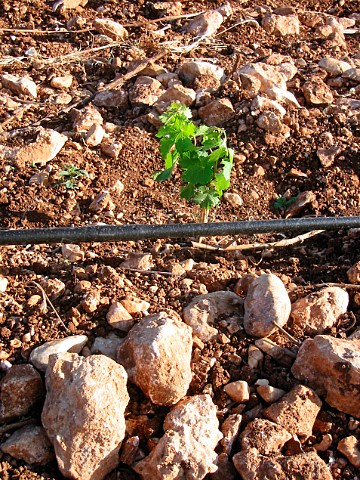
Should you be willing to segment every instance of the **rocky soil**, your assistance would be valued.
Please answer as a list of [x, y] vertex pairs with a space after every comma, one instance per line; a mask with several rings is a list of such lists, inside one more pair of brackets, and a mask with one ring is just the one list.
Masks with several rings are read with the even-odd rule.
[[[263, 479], [360, 479], [360, 288], [359, 229], [337, 231], [315, 232], [293, 240], [290, 233], [229, 237], [109, 243], [6, 246], [0, 248], [0, 477], [5, 480], [74, 479], [78, 480]], [[195, 222], [201, 217], [197, 207], [179, 198], [179, 173], [167, 182], [154, 182], [152, 174], [163, 167], [156, 133], [161, 123], [159, 116], [173, 100], [189, 105], [195, 122], [224, 127], [235, 156], [231, 185], [219, 207], [210, 213], [210, 221], [359, 215], [360, 7], [358, 0], [297, 0], [293, 2], [212, 1], [170, 2], [74, 0], [9, 2], [0, 3], [0, 224], [3, 229], [100, 224], [162, 224]]]

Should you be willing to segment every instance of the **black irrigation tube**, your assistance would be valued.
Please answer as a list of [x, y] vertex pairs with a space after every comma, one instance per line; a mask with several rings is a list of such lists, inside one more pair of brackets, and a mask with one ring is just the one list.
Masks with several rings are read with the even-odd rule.
[[291, 233], [304, 231], [323, 230], [333, 230], [345, 228], [360, 228], [360, 216], [344, 217], [321, 217], [279, 220], [262, 220], [231, 222], [212, 223], [200, 224], [196, 223], [156, 225], [138, 224], [121, 226], [113, 225], [95, 225], [80, 227], [39, 228], [35, 229], [0, 230], [0, 245], [18, 245], [87, 242], [105, 242], [132, 241], [169, 238], [185, 238], [203, 236], [247, 235], [276, 232], [287, 232]]

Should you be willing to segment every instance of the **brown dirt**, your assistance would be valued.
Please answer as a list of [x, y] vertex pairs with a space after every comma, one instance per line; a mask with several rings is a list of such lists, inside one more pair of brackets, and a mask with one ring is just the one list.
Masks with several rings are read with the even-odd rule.
[[[206, 285], [208, 291], [234, 288], [237, 279], [246, 273], [273, 272], [291, 288], [293, 298], [311, 291], [316, 284], [332, 282], [347, 283], [346, 270], [358, 260], [359, 240], [342, 231], [325, 233], [294, 247], [251, 252], [246, 254], [217, 253], [192, 248], [190, 239], [80, 245], [85, 252], [85, 260], [74, 265], [63, 257], [59, 246], [0, 247], [1, 273], [9, 279], [9, 286], [0, 299], [0, 349], [9, 354], [8, 360], [13, 364], [26, 362], [32, 349], [45, 341], [63, 337], [68, 334], [52, 313], [40, 314], [38, 305], [29, 308], [27, 301], [37, 290], [31, 282], [56, 277], [66, 284], [66, 292], [53, 303], [71, 334], [87, 334], [91, 345], [95, 337], [111, 332], [105, 316], [112, 299], [121, 299], [129, 292], [151, 303], [150, 314], [168, 307], [178, 312]], [[86, 148], [78, 135], [45, 167], [27, 165], [22, 169], [3, 163], [0, 181], [0, 224], [2, 228], [25, 228], [78, 225], [100, 222], [112, 224], [147, 223], [153, 224], [184, 223], [197, 220], [199, 211], [178, 197], [178, 176], [165, 183], [155, 183], [150, 175], [162, 167], [155, 130], [145, 119], [146, 110], [99, 109], [104, 119], [117, 125], [115, 136], [124, 146], [117, 160], [104, 156], [99, 148]], [[229, 96], [238, 115], [225, 126], [230, 146], [247, 157], [245, 162], [235, 164], [230, 191], [241, 195], [243, 206], [235, 208], [224, 202], [212, 214], [211, 221], [226, 221], [279, 218], [282, 214], [273, 208], [274, 200], [289, 190], [292, 196], [312, 190], [317, 200], [300, 215], [331, 216], [359, 215], [359, 143], [358, 117], [349, 118], [330, 109], [306, 105], [306, 109], [292, 111], [286, 120], [291, 127], [291, 136], [280, 144], [266, 144], [262, 130], [255, 126], [238, 134], [239, 120], [245, 120], [248, 126], [254, 122], [248, 108], [250, 103], [245, 92], [228, 82], [214, 97]], [[52, 76], [71, 73], [75, 79], [70, 92], [73, 105], [95, 92], [101, 83], [109, 83], [118, 74], [125, 74], [130, 60], [154, 56], [162, 49], [149, 32], [154, 25], [132, 26], [136, 21], [154, 18], [145, 1], [91, 1], [83, 8], [61, 12], [44, 1], [4, 2], [0, 2], [0, 28], [54, 30], [79, 14], [88, 21], [97, 17], [108, 17], [127, 26], [129, 38], [119, 46], [81, 55], [72, 63], [58, 57], [103, 45], [100, 36], [94, 31], [46, 34], [0, 31], [0, 73], [29, 74], [40, 88], [40, 94], [30, 107], [9, 119], [10, 112], [0, 105], [0, 123], [8, 121], [0, 135], [0, 143], [10, 147], [23, 145], [36, 139], [34, 124], [64, 132], [71, 130], [72, 116], [67, 106], [52, 103], [49, 82]], [[253, 1], [232, 2], [235, 14], [223, 26], [216, 38], [216, 46], [205, 44], [187, 54], [168, 53], [158, 62], [170, 71], [187, 58], [215, 58], [231, 78], [235, 66], [257, 61], [272, 52], [305, 60], [291, 89], [303, 106], [305, 102], [300, 87], [313, 72], [317, 61], [326, 55], [351, 57], [357, 53], [359, 35], [347, 35], [347, 45], [332, 49], [314, 34], [314, 29], [302, 25], [300, 35], [280, 40], [250, 23], [235, 27], [236, 22], [255, 10]], [[207, 384], [212, 384], [221, 421], [231, 412], [221, 387], [230, 381], [242, 379], [253, 385], [257, 378], [268, 378], [271, 385], [288, 390], [297, 383], [288, 370], [267, 357], [262, 371], [253, 372], [246, 365], [247, 346], [254, 340], [238, 332], [230, 336], [230, 344], [207, 344], [202, 352], [195, 350], [193, 363], [194, 377], [190, 393], [201, 393]], [[154, 271], [169, 270], [172, 264], [190, 258], [206, 264], [203, 271], [195, 275], [191, 287], [176, 276], [148, 275], [121, 270], [119, 265], [129, 252], [152, 252], [155, 259]], [[331, 465], [334, 479], [354, 479], [357, 471], [335, 449], [342, 437], [360, 433], [348, 430], [349, 417], [325, 406], [321, 414], [330, 426], [334, 444], [320, 456]], [[62, 479], [55, 464], [40, 468], [31, 467], [0, 453], [0, 477], [5, 480]], [[143, 450], [147, 451], [146, 439], [161, 435], [161, 422], [167, 410], [150, 404], [135, 387], [131, 387], [132, 400], [128, 409], [128, 418], [148, 412], [152, 422], [140, 433]], [[296, 0], [291, 5], [296, 9], [315, 10], [342, 17], [360, 10], [358, 1]], [[75, 290], [80, 274], [75, 267], [85, 268], [81, 275], [101, 291], [101, 306], [89, 315], [79, 307], [82, 293]], [[115, 206], [113, 217], [107, 212], [94, 215], [88, 208], [94, 197], [119, 179], [125, 187], [120, 196], [112, 195]], [[350, 289], [349, 315], [330, 333], [336, 336], [347, 335], [360, 325], [360, 298]], [[315, 151], [324, 144], [321, 135], [329, 131], [344, 151], [330, 167], [322, 167]], [[56, 176], [68, 163], [87, 170], [91, 178], [82, 178], [77, 191], [56, 185]], [[184, 14], [220, 6], [221, 1], [183, 1]], [[359, 96], [359, 87], [349, 81], [331, 89], [335, 96]], [[238, 243], [273, 241], [283, 237], [276, 234], [239, 238]], [[49, 185], [29, 185], [33, 174], [50, 170]], [[186, 20], [175, 20], [165, 39], [184, 38], [180, 31]], [[125, 480], [136, 477], [124, 466], [108, 478]], [[110, 271], [103, 270], [104, 265], [113, 267], [124, 281], [115, 283]], [[25, 52], [32, 47], [37, 51], [37, 61], [30, 61]], [[287, 4], [266, 0], [261, 4], [274, 8]], [[250, 409], [259, 403], [254, 393], [246, 408]], [[234, 352], [245, 360], [238, 366], [233, 359]], [[23, 342], [23, 335], [33, 330], [30, 342]], [[301, 170], [306, 176], [292, 176], [291, 169]], [[321, 439], [321, 430], [317, 439], [312, 437], [305, 449]], [[206, 360], [216, 357], [216, 364], [211, 369]], [[12, 63], [6, 65], [1, 59], [12, 57]], [[205, 240], [211, 244], [221, 241], [215, 238]], [[69, 213], [77, 202], [78, 213]], [[32, 414], [39, 422], [39, 411]], [[259, 175], [259, 166], [263, 167], [263, 175]]]

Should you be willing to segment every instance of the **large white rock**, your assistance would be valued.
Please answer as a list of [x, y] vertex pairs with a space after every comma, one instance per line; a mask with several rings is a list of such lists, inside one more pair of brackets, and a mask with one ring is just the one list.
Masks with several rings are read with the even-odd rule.
[[327, 335], [319, 335], [311, 339], [307, 339], [302, 345], [299, 351], [295, 362], [292, 368], [292, 372], [295, 377], [301, 381], [306, 381], [308, 385], [314, 389], [318, 394], [324, 396], [326, 402], [336, 409], [354, 416], [360, 419], [360, 338], [346, 339], [335, 338]]
[[191, 479], [202, 480], [207, 474], [217, 471], [217, 455], [214, 450], [217, 444], [222, 438], [216, 413], [216, 407], [212, 401], [210, 395], [197, 395], [181, 401], [174, 407], [166, 417], [164, 423], [165, 433], [151, 453], [143, 460], [137, 463], [134, 468], [143, 480], [170, 480]]
[[277, 329], [275, 322], [282, 327], [285, 325], [289, 317], [291, 309], [291, 303], [283, 282], [276, 276], [272, 274], [264, 274], [253, 281], [249, 288], [244, 304], [245, 309], [244, 320], [244, 327], [246, 332], [250, 335], [258, 337], [265, 337], [269, 335]]
[[192, 351], [192, 329], [184, 323], [164, 312], [160, 312], [156, 315], [146, 317], [133, 327], [119, 348], [117, 360], [125, 367], [131, 382], [135, 383], [152, 402], [159, 405], [171, 405], [176, 403], [185, 396], [192, 378], [190, 363]]
[[68, 352], [73, 353], [80, 353], [82, 349], [88, 340], [87, 336], [83, 335], [75, 335], [60, 339], [47, 342], [37, 347], [31, 352], [29, 360], [38, 370], [45, 372], [48, 364], [50, 355]]
[[3, 74], [0, 78], [2, 85], [10, 90], [16, 94], [24, 95], [29, 96], [33, 98], [37, 98], [37, 87], [34, 81], [27, 77], [20, 77], [9, 74]]
[[293, 321], [292, 328], [300, 330], [302, 334], [322, 334], [326, 329], [335, 325], [340, 315], [344, 314], [347, 310], [349, 299], [348, 293], [344, 290], [338, 287], [328, 287], [297, 300], [292, 306], [291, 317]]
[[205, 76], [207, 81], [212, 78], [214, 84], [219, 86], [221, 81], [225, 78], [225, 74], [223, 69], [219, 66], [209, 62], [201, 61], [189, 61], [182, 64], [179, 69], [179, 76], [186, 84], [190, 83], [191, 84], [195, 81], [197, 81], [197, 85]]
[[218, 330], [213, 326], [218, 318], [226, 316], [236, 318], [240, 325], [242, 322], [242, 309], [243, 301], [239, 296], [232, 292], [224, 291], [219, 291], [197, 296], [184, 308], [183, 315], [184, 320], [188, 325], [192, 327], [193, 333], [195, 335], [203, 341], [209, 341], [218, 334]]
[[300, 23], [297, 15], [283, 15], [269, 14], [265, 15], [262, 21], [262, 26], [267, 32], [275, 35], [281, 37], [289, 35], [298, 35], [300, 30]]
[[34, 164], [44, 165], [55, 157], [60, 152], [68, 138], [56, 131], [51, 129], [45, 129], [41, 128], [35, 141], [14, 151], [14, 163], [20, 168]]
[[126, 387], [127, 377], [124, 368], [109, 358], [102, 355], [94, 355], [86, 358], [69, 353], [58, 355], [53, 355], [50, 359], [46, 375], [47, 395], [42, 414], [42, 422], [48, 436], [54, 447], [59, 469], [64, 476], [76, 480], [103, 480], [106, 475], [118, 465], [118, 453], [125, 434], [125, 424], [124, 411], [129, 399]]

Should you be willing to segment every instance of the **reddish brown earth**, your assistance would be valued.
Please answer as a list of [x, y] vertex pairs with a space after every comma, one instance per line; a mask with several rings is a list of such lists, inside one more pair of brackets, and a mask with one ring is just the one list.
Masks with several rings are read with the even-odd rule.
[[[213, 252], [192, 247], [191, 239], [80, 245], [85, 254], [85, 261], [74, 264], [62, 257], [60, 245], [0, 247], [0, 273], [10, 280], [6, 292], [0, 295], [0, 347], [13, 365], [26, 362], [32, 349], [43, 342], [73, 334], [88, 334], [90, 346], [96, 336], [103, 336], [111, 330], [104, 317], [113, 298], [121, 299], [130, 292], [150, 303], [150, 314], [168, 307], [181, 314], [182, 308], [206, 285], [208, 291], [233, 288], [237, 280], [246, 273], [273, 272], [292, 288], [292, 300], [318, 288], [319, 283], [347, 283], [346, 271], [358, 261], [359, 241], [345, 230], [325, 233], [292, 247], [251, 251], [244, 254]], [[317, 199], [299, 216], [334, 216], [359, 215], [359, 117], [333, 113], [331, 109], [306, 105], [306, 110], [294, 110], [284, 119], [291, 127], [291, 136], [282, 143], [266, 144], [263, 131], [257, 127], [248, 113], [249, 101], [244, 91], [233, 87], [232, 76], [237, 67], [256, 61], [273, 52], [305, 60], [289, 89], [305, 105], [301, 86], [317, 67], [317, 63], [325, 54], [338, 58], [355, 55], [358, 51], [359, 34], [346, 35], [346, 45], [331, 48], [308, 27], [301, 25], [300, 35], [279, 39], [252, 23], [236, 25], [256, 10], [257, 2], [232, 2], [234, 13], [221, 27], [215, 38], [188, 53], [166, 52], [159, 64], [171, 71], [187, 59], [215, 59], [224, 68], [229, 80], [213, 97], [229, 97], [235, 107], [236, 117], [225, 125], [230, 146], [245, 159], [235, 164], [229, 191], [241, 195], [243, 205], [235, 208], [224, 202], [212, 214], [210, 221], [226, 221], [281, 218], [281, 213], [274, 208], [274, 200], [289, 190], [291, 197], [305, 191], [312, 191]], [[95, 93], [99, 87], [126, 73], [130, 60], [153, 57], [164, 50], [161, 41], [177, 39], [182, 43], [190, 40], [180, 32], [187, 19], [157, 22], [157, 28], [171, 24], [163, 40], [153, 39], [154, 17], [146, 1], [91, 1], [83, 8], [61, 12], [45, 1], [6, 2], [0, 3], [0, 72], [31, 76], [40, 89], [37, 100], [22, 99], [15, 113], [0, 105], [0, 143], [13, 148], [35, 140], [38, 126], [69, 133], [73, 123], [71, 107], [52, 103], [49, 82], [52, 77], [72, 73], [74, 81], [69, 93], [72, 97], [71, 105], [81, 108], [81, 101]], [[22, 170], [2, 161], [0, 184], [0, 228], [25, 228], [80, 225], [102, 222], [111, 224], [148, 223], [153, 224], [184, 223], [198, 220], [197, 207], [178, 198], [179, 177], [164, 183], [155, 183], [150, 175], [162, 166], [155, 129], [145, 119], [146, 110], [100, 109], [103, 119], [118, 126], [115, 136], [124, 146], [117, 160], [106, 157], [99, 148], [87, 148], [79, 134], [75, 134], [58, 155], [45, 167], [26, 165]], [[230, 344], [207, 344], [200, 355], [218, 358], [216, 364], [208, 373], [194, 357], [194, 378], [190, 393], [201, 393], [206, 384], [212, 384], [221, 422], [227, 412], [226, 399], [221, 387], [230, 381], [241, 379], [253, 384], [257, 378], [268, 378], [271, 385], [288, 391], [296, 382], [287, 369], [266, 357], [262, 371], [253, 373], [244, 362], [238, 367], [228, 359], [232, 352], [246, 358], [248, 346], [253, 340], [240, 331], [230, 337]], [[354, 479], [358, 472], [335, 450], [339, 440], [350, 435], [359, 435], [360, 429], [348, 431], [349, 417], [325, 405], [321, 411], [334, 440], [331, 447], [320, 455], [331, 467], [334, 479]], [[125, 271], [118, 266], [130, 252], [154, 253], [156, 272], [169, 271], [172, 264], [189, 258], [205, 263], [203, 273], [194, 275], [190, 289], [182, 282], [183, 277]], [[0, 478], [5, 479], [62, 479], [55, 464], [45, 467], [31, 467], [0, 453]], [[32, 282], [45, 278], [58, 278], [66, 284], [66, 292], [53, 303], [62, 319], [62, 325], [51, 311], [43, 315], [39, 305], [27, 306], [28, 299], [39, 292]], [[147, 437], [161, 437], [161, 422], [168, 410], [151, 405], [135, 387], [130, 387], [129, 417], [148, 412], [154, 423], [141, 437], [142, 447], [147, 451]], [[104, 43], [89, 21], [97, 17], [111, 18], [127, 27], [129, 37], [115, 46], [98, 50]], [[359, 11], [359, 1], [292, 1], [293, 8], [324, 12], [339, 17], [345, 17]], [[101, 291], [101, 305], [90, 315], [78, 307], [83, 294], [75, 289], [79, 279], [75, 267], [85, 267], [85, 277]], [[360, 326], [360, 298], [355, 289], [349, 288], [350, 297], [349, 314], [329, 333], [343, 338]], [[119, 179], [125, 187], [120, 196], [112, 195], [115, 208], [112, 216], [107, 212], [94, 215], [88, 208], [94, 197]], [[316, 154], [325, 132], [330, 132], [343, 150], [330, 167], [322, 166]], [[69, 164], [85, 169], [91, 176], [82, 178], [76, 191], [57, 184], [59, 171]], [[183, 14], [194, 13], [220, 6], [221, 1], [195, 2], [183, 1]], [[359, 86], [350, 81], [331, 87], [334, 96], [359, 97]], [[115, 285], [110, 277], [99, 276], [97, 270], [103, 265], [113, 266], [126, 281], [124, 286]], [[65, 29], [68, 21], [77, 16], [85, 18], [82, 30], [69, 33], [43, 33], [39, 31]], [[279, 240], [283, 236], [276, 234], [238, 238], [238, 244]], [[40, 186], [28, 183], [35, 173], [49, 172], [49, 182]], [[137, 477], [124, 466], [108, 478], [124, 480]], [[265, 0], [262, 4], [274, 9], [287, 3]], [[239, 120], [245, 120], [250, 127], [244, 132], [238, 132]], [[228, 242], [231, 238], [204, 239], [207, 243]], [[308, 439], [305, 449], [321, 440], [321, 436]], [[246, 408], [252, 408], [258, 402], [254, 394]], [[37, 53], [36, 57], [25, 56], [31, 46]], [[31, 331], [31, 341], [24, 341], [23, 335]], [[39, 411], [33, 411], [31, 417], [39, 421]], [[70, 213], [77, 202], [78, 212]], [[0, 92], [16, 96], [4, 88]], [[294, 174], [292, 168], [306, 175]], [[124, 85], [130, 88], [133, 79]]]

